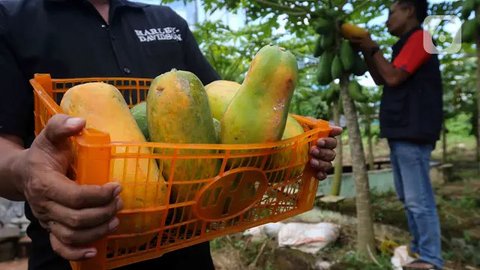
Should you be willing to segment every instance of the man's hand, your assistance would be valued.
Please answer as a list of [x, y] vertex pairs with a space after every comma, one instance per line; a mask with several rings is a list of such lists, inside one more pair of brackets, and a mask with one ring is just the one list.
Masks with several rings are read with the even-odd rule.
[[335, 158], [336, 154], [334, 149], [337, 145], [337, 140], [333, 137], [340, 135], [342, 132], [342, 128], [335, 126], [331, 126], [332, 130], [329, 138], [322, 138], [318, 140], [316, 146], [311, 147], [310, 152], [312, 159], [309, 161], [312, 167], [318, 171], [316, 175], [319, 180], [324, 180], [327, 176], [326, 171], [332, 168], [332, 162]]
[[45, 229], [50, 232], [50, 240], [53, 250], [61, 256], [69, 260], [79, 260], [94, 257], [97, 251], [88, 244], [115, 230], [119, 224], [119, 220], [114, 216], [122, 207], [122, 202], [118, 195], [121, 191], [121, 187], [115, 183], [109, 183], [101, 186], [87, 185], [78, 185], [66, 176], [71, 158], [71, 151], [68, 137], [78, 134], [85, 125], [85, 121], [79, 118], [71, 118], [66, 115], [56, 115], [50, 119], [45, 128], [35, 140], [30, 148], [24, 151], [23, 156], [17, 165], [17, 170], [22, 171], [23, 187], [25, 196], [34, 214]]
[[379, 45], [374, 41], [372, 39], [370, 35], [365, 35], [367, 36], [359, 37], [354, 37], [350, 39], [350, 41], [354, 47], [362, 51], [363, 52], [369, 52], [375, 49], [375, 48], [379, 48]]

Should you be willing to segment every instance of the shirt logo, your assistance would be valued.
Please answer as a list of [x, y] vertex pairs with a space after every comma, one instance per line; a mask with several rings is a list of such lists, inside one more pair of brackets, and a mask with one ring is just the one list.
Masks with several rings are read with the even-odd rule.
[[180, 30], [175, 27], [164, 27], [162, 28], [155, 28], [140, 30], [134, 30], [140, 42], [150, 42], [154, 41], [171, 40], [182, 41], [182, 36], [181, 38]]

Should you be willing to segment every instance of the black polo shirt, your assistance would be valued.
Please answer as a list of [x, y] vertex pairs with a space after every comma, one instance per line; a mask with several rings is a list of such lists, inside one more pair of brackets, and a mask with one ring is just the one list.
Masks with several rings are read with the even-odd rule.
[[[168, 7], [149, 5], [129, 2], [125, 0], [111, 0], [110, 21], [106, 22], [87, 0], [0, 0], [0, 133], [12, 134], [21, 137], [28, 148], [33, 137], [33, 106], [32, 89], [27, 81], [36, 73], [50, 73], [53, 78], [104, 77], [140, 77], [153, 78], [174, 68], [194, 72], [204, 84], [220, 78], [202, 55], [186, 22]], [[28, 269], [69, 269], [68, 263], [53, 253], [49, 243], [48, 236], [35, 219], [27, 205], [26, 213], [31, 222], [27, 232], [32, 239], [32, 250]], [[162, 267], [176, 269], [189, 269], [195, 267], [201, 269], [213, 268], [207, 243], [198, 246], [167, 254], [153, 262], [142, 263], [142, 269], [162, 269]]]

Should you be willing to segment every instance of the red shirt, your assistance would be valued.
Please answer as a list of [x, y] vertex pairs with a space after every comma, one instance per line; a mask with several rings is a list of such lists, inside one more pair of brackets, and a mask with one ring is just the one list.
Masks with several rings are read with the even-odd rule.
[[398, 56], [394, 59], [393, 64], [395, 68], [401, 69], [411, 74], [412, 74], [430, 58], [431, 54], [426, 51], [425, 46], [432, 46], [431, 42], [426, 43], [424, 44], [424, 40], [432, 41], [431, 37], [429, 33], [423, 30], [418, 30], [410, 36], [405, 45], [401, 50]]

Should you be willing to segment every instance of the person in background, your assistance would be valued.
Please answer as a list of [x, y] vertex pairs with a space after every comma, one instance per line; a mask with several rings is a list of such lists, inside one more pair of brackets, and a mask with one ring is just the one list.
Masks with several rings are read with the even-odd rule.
[[[352, 38], [351, 42], [362, 51], [371, 74], [376, 83], [384, 86], [381, 102], [380, 113], [380, 122], [381, 136], [388, 139], [391, 162], [393, 168], [395, 187], [399, 198], [404, 205], [408, 221], [409, 230], [413, 239], [409, 246], [411, 252], [417, 259], [405, 266], [405, 269], [441, 269], [443, 265], [441, 250], [441, 233], [434, 195], [429, 176], [429, 166], [431, 153], [440, 135], [443, 115], [442, 104], [442, 83], [438, 57], [428, 52], [428, 46], [433, 46], [432, 37], [420, 27], [427, 15], [428, 4], [426, 0], [397, 0], [391, 5], [386, 25], [390, 34], [400, 38], [393, 47], [392, 61], [388, 61], [383, 55], [378, 45], [369, 36]], [[428, 42], [424, 42], [424, 36]]]
[[[186, 22], [168, 7], [142, 4], [121, 0], [0, 0], [0, 196], [12, 200], [26, 200], [26, 214], [31, 222], [27, 230], [32, 242], [28, 269], [62, 270], [71, 268], [67, 260], [82, 260], [96, 256], [97, 250], [88, 244], [117, 229], [120, 221], [114, 216], [123, 207], [119, 195], [122, 189], [118, 184], [110, 183], [100, 186], [78, 186], [66, 176], [70, 155], [68, 144], [68, 137], [79, 134], [85, 125], [85, 120], [60, 114], [51, 118], [42, 132], [35, 138], [33, 134], [33, 95], [28, 81], [36, 73], [50, 73], [53, 78], [100, 77], [142, 77], [153, 78], [174, 68], [194, 72], [205, 85], [220, 78], [203, 56]], [[214, 269], [208, 242], [165, 254], [159, 258], [128, 266], [121, 269]], [[336, 141], [333, 137], [319, 140], [311, 150], [311, 164], [317, 171], [318, 179], [324, 179], [335, 155]], [[330, 136], [340, 135], [341, 129], [334, 126]]]

